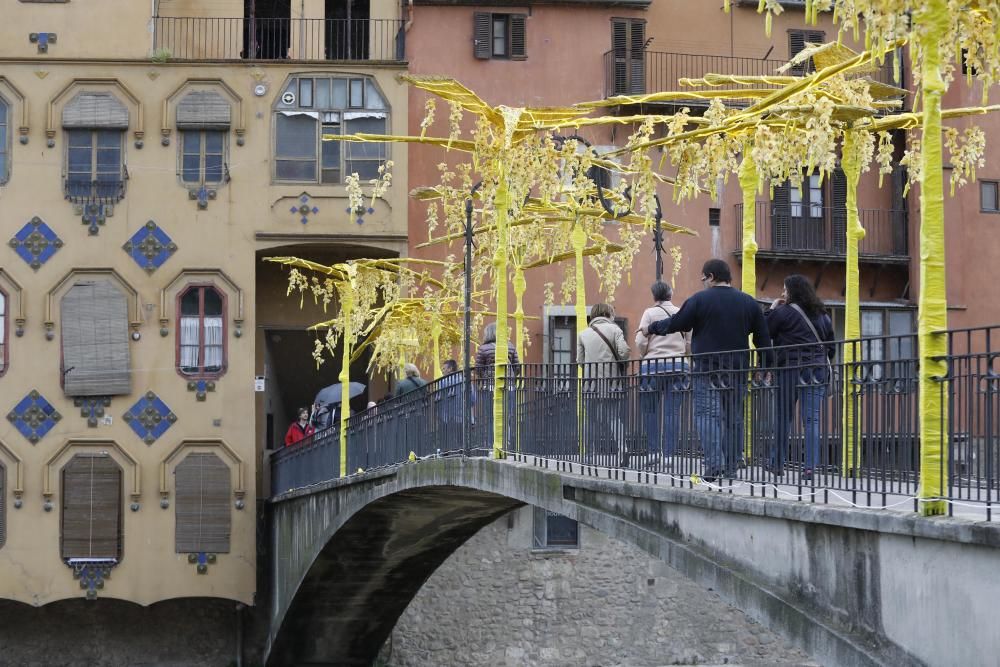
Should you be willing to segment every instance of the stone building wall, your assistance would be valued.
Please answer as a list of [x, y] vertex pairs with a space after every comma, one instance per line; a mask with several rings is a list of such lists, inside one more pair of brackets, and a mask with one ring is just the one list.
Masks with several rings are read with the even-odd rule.
[[808, 655], [788, 645], [785, 640], [659, 561], [632, 547], [580, 526], [579, 549], [533, 549], [534, 507], [518, 509], [478, 533], [438, 568], [403, 614], [381, 654], [381, 664], [393, 667], [488, 665], [627, 665], [631, 666], [684, 664], [815, 665]]

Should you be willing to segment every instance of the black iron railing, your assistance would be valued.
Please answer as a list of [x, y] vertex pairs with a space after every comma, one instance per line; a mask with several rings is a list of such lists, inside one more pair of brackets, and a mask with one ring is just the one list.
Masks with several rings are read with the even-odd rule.
[[[794, 204], [786, 206], [775, 206], [770, 202], [759, 202], [755, 206], [756, 216], [755, 237], [760, 251], [794, 253], [797, 257], [812, 254], [826, 258], [830, 256], [842, 257], [846, 255], [847, 208]], [[906, 210], [878, 209], [859, 209], [859, 220], [866, 233], [860, 243], [859, 252], [864, 257], [904, 260], [909, 257], [908, 215]], [[740, 252], [743, 240], [743, 204], [737, 204], [734, 208], [738, 236], [735, 251]]]
[[404, 57], [404, 34], [402, 21], [393, 19], [338, 19], [154, 17], [154, 57], [167, 60], [313, 60], [382, 61], [402, 61]]
[[[811, 62], [793, 71], [779, 73], [778, 69], [786, 65], [786, 61], [774, 59], [764, 59], [718, 55], [612, 49], [604, 53], [605, 97], [621, 95], [640, 95], [654, 92], [684, 90], [680, 82], [681, 78], [698, 79], [708, 74], [749, 77], [783, 74], [802, 75], [811, 71]], [[866, 75], [881, 83], [895, 85], [891, 55], [884, 65]], [[734, 83], [724, 83], [712, 87], [713, 90], [732, 90], [744, 87]], [[777, 87], [754, 83], [753, 88]]]
[[[921, 464], [917, 346], [915, 334], [730, 353], [602, 364], [524, 364], [510, 367], [502, 452], [608, 471], [639, 472], [648, 481], [686, 487], [699, 478], [730, 489], [809, 501], [917, 509]], [[1000, 491], [1000, 327], [948, 332], [947, 375], [933, 379], [925, 389], [940, 396], [946, 439], [940, 465], [948, 500], [983, 508], [988, 519]], [[493, 383], [490, 376], [473, 377], [475, 415], [465, 431], [462, 376], [459, 372], [348, 419], [348, 474], [434, 456], [490, 454], [493, 447]], [[336, 427], [277, 453], [272, 460], [273, 494], [339, 477], [339, 431]]]

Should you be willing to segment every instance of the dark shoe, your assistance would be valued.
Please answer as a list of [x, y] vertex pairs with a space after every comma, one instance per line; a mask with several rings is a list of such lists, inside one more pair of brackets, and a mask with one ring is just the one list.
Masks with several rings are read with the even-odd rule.
[[806, 481], [811, 481], [813, 478], [813, 473], [812, 469], [805, 469], [801, 475], [801, 480]]

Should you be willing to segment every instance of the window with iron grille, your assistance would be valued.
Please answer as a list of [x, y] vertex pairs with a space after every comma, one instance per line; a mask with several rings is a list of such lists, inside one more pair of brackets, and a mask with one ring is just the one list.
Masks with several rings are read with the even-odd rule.
[[348, 78], [316, 75], [308, 77], [301, 76], [291, 78], [275, 105], [275, 181], [287, 182], [342, 183], [347, 175], [357, 173], [362, 181], [378, 178], [378, 168], [386, 161], [388, 151], [385, 143], [324, 141], [323, 136], [364, 133], [385, 135], [389, 126], [389, 109], [384, 97], [373, 80], [366, 78]]
[[612, 92], [616, 95], [625, 95], [642, 94], [646, 92], [645, 64], [645, 19], [636, 19], [614, 18], [611, 20], [612, 28], [613, 80]]
[[7, 330], [8, 315], [7, 310], [8, 298], [5, 292], [0, 289], [0, 377], [6, 372], [8, 364], [8, 353], [7, 344], [8, 328]]
[[9, 119], [8, 117], [10, 106], [4, 98], [0, 97], [0, 185], [5, 183], [9, 180], [10, 152]]
[[106, 454], [88, 454], [76, 454], [61, 470], [62, 504], [60, 549], [63, 560], [87, 558], [120, 560], [122, 556], [122, 471], [116, 462]]
[[980, 181], [981, 211], [984, 212], [996, 213], [1000, 212], [1000, 183], [993, 181]]
[[129, 121], [129, 112], [127, 107], [111, 93], [95, 91], [80, 91], [67, 103], [62, 112], [62, 124], [66, 134], [65, 190], [67, 198], [75, 202], [99, 200], [114, 202], [123, 198], [126, 176], [124, 157], [124, 140]]
[[175, 468], [175, 548], [177, 553], [228, 553], [230, 549], [231, 519], [230, 507], [231, 483], [231, 472], [229, 466], [213, 453], [189, 453]]
[[100, 396], [130, 394], [129, 341], [128, 307], [125, 295], [108, 281], [82, 281], [76, 283], [62, 298], [60, 306], [60, 318], [62, 338], [62, 368], [64, 393], [68, 396]]
[[[789, 44], [789, 61], [805, 49], [807, 44], [820, 44], [825, 42], [825, 32], [814, 30], [788, 30]], [[790, 68], [790, 73], [794, 75], [802, 75], [815, 70], [812, 59]]]
[[178, 347], [177, 364], [179, 370], [184, 376], [202, 378], [217, 378], [223, 373], [226, 365], [225, 322], [225, 296], [213, 286], [203, 285], [190, 287], [179, 295]]
[[494, 13], [477, 12], [473, 14], [474, 24], [474, 33], [473, 38], [474, 56], [479, 59], [502, 59], [521, 60], [526, 59], [526, 14]]
[[545, 510], [544, 508], [533, 507], [533, 549], [572, 549], [579, 548], [579, 525], [577, 521], [563, 515]]

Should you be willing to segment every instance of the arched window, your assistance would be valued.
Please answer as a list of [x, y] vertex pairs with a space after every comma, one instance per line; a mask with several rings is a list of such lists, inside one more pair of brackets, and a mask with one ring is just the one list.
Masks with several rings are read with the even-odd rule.
[[386, 145], [382, 143], [323, 141], [322, 136], [359, 133], [386, 134], [389, 124], [387, 103], [373, 80], [365, 77], [347, 78], [324, 75], [291, 77], [275, 104], [275, 181], [326, 183], [342, 183], [347, 175], [357, 172], [363, 181], [378, 177], [378, 167], [386, 160]]
[[225, 324], [225, 296], [212, 285], [190, 286], [179, 295], [178, 349], [177, 364], [179, 370], [183, 375], [193, 377], [217, 377], [223, 373], [226, 365]]
[[97, 200], [116, 202], [124, 197], [125, 183], [124, 148], [125, 132], [128, 128], [129, 114], [125, 105], [109, 92], [84, 92], [78, 94], [63, 108], [62, 123], [67, 135], [66, 170], [65, 190], [67, 198], [76, 202]]
[[231, 515], [231, 471], [227, 464], [213, 453], [194, 452], [190, 454], [176, 466], [174, 474], [176, 489], [175, 512], [176, 519], [175, 548], [177, 553], [228, 553], [230, 549]]
[[231, 122], [231, 103], [219, 93], [211, 90], [197, 90], [190, 92], [181, 99], [177, 106], [176, 121], [180, 136], [180, 173], [182, 182], [186, 187], [217, 186], [228, 179], [227, 160], [227, 136]]
[[61, 557], [67, 561], [78, 559], [103, 559], [120, 561], [122, 553], [122, 472], [116, 461], [106, 454], [77, 454], [63, 467], [61, 475], [62, 488]]
[[129, 322], [128, 305], [125, 295], [108, 280], [84, 281], [80, 280], [61, 298], [61, 309], [63, 385], [66, 396], [104, 396], [129, 394], [131, 388], [129, 362]]
[[10, 158], [9, 113], [10, 107], [6, 100], [0, 97], [0, 184], [7, 183], [9, 176]]

